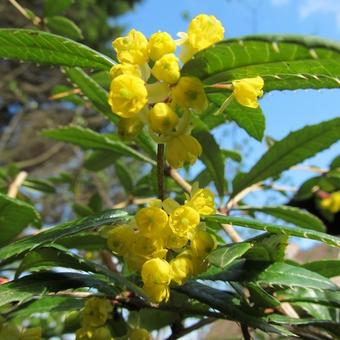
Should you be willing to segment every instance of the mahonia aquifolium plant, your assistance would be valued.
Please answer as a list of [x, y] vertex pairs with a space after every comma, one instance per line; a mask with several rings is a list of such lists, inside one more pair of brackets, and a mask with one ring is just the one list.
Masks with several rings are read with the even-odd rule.
[[119, 225], [107, 232], [107, 244], [114, 254], [122, 256], [129, 269], [140, 273], [143, 283], [143, 289], [148, 297], [155, 302], [168, 301], [170, 292], [169, 288], [170, 284], [181, 285], [191, 277], [205, 271], [208, 265], [205, 259], [208, 253], [215, 248], [217, 244], [213, 235], [206, 231], [205, 225], [201, 220], [201, 216], [207, 216], [215, 213], [214, 194], [208, 189], [197, 189], [193, 190], [184, 205], [180, 205], [175, 200], [168, 198], [163, 201], [158, 200], [152, 201], [149, 206], [138, 210], [133, 220], [128, 224]]
[[[134, 29], [129, 32], [127, 36], [118, 38], [111, 43], [116, 52], [119, 63], [113, 66], [110, 72], [112, 78], [108, 100], [113, 113], [121, 117], [118, 127], [118, 132], [122, 138], [131, 138], [137, 135], [144, 125], [148, 127], [150, 134], [157, 143], [166, 145], [166, 160], [173, 168], [179, 168], [186, 164], [194, 164], [203, 151], [199, 141], [191, 135], [192, 126], [191, 121], [191, 113], [200, 114], [209, 106], [203, 83], [197, 78], [185, 76], [181, 76], [181, 66], [180, 61], [184, 63], [191, 59], [196, 53], [222, 40], [224, 36], [224, 29], [220, 21], [213, 16], [200, 14], [191, 21], [187, 33], [182, 32], [178, 33], [180, 38], [176, 42], [167, 32], [157, 32], [151, 35], [149, 40], [140, 32]], [[242, 105], [253, 108], [258, 108], [257, 98], [263, 94], [262, 90], [264, 83], [261, 77], [233, 80], [230, 84], [222, 84], [221, 88], [234, 91], [230, 98], [234, 98]], [[177, 45], [182, 49], [178, 58], [175, 54]]]

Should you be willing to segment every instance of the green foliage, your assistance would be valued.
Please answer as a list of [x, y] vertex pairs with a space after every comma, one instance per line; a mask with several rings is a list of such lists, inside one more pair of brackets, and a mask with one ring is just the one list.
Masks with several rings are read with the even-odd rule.
[[46, 19], [46, 25], [52, 33], [58, 34], [75, 40], [79, 40], [83, 38], [82, 32], [81, 31], [79, 27], [72, 21], [67, 18], [60, 16], [51, 16]]

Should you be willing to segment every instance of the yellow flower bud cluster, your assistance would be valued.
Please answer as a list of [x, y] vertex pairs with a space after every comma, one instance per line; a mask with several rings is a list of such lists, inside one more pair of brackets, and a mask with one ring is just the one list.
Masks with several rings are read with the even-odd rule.
[[[118, 133], [123, 139], [136, 137], [144, 125], [147, 125], [151, 135], [158, 144], [166, 144], [166, 157], [169, 164], [176, 168], [181, 167], [186, 164], [193, 164], [201, 154], [202, 148], [198, 141], [190, 135], [191, 127], [191, 121], [190, 117], [192, 112], [201, 113], [207, 108], [208, 102], [203, 85], [199, 79], [186, 76], [181, 77], [180, 62], [176, 55], [176, 42], [167, 32], [156, 32], [148, 39], [140, 32], [134, 29], [124, 37], [120, 37], [113, 41], [112, 45], [115, 50], [119, 64], [114, 65], [110, 71], [111, 81], [109, 96], [108, 100], [113, 113], [121, 117], [118, 127]], [[215, 17], [201, 14], [192, 20], [183, 49], [189, 44], [192, 49], [198, 51], [211, 45], [223, 38], [224, 29], [221, 24]]]
[[335, 192], [331, 193], [329, 197], [322, 199], [321, 203], [321, 207], [326, 210], [332, 213], [333, 214], [335, 214], [340, 211], [340, 191]]
[[216, 242], [213, 236], [204, 230], [205, 226], [201, 221], [201, 216], [206, 216], [215, 213], [214, 194], [208, 189], [196, 189], [183, 206], [169, 198], [163, 201], [157, 200], [149, 206], [138, 210], [133, 221], [128, 224], [116, 226], [107, 234], [107, 245], [113, 253], [122, 257], [130, 270], [140, 272], [143, 283], [143, 289], [152, 301], [159, 302], [168, 300], [170, 293], [169, 287], [172, 282], [181, 286], [189, 278], [205, 270], [207, 266], [205, 258], [210, 251], [216, 247]]
[[76, 340], [112, 340], [113, 338], [109, 329], [105, 325], [111, 314], [113, 310], [111, 303], [107, 299], [95, 297], [90, 297], [86, 302], [84, 308], [81, 312], [81, 321], [82, 327], [76, 331]]

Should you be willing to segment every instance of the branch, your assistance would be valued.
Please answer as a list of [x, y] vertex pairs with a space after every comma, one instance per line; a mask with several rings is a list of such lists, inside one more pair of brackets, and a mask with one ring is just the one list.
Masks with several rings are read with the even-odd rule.
[[16, 197], [21, 186], [27, 177], [28, 175], [28, 173], [24, 171], [21, 171], [17, 176], [10, 186], [7, 194], [9, 197], [14, 198]]
[[42, 24], [42, 19], [34, 14], [34, 17], [30, 16], [25, 8], [20, 5], [16, 0], [8, 0], [23, 16], [32, 22], [35, 26], [39, 26], [39, 28]]
[[173, 168], [169, 168], [167, 172], [168, 175], [181, 187], [187, 192], [190, 193], [191, 191], [191, 185], [178, 173], [176, 169]]

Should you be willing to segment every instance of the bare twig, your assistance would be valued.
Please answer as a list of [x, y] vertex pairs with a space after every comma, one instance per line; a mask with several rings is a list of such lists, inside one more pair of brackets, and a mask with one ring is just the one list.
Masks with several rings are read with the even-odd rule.
[[130, 205], [134, 204], [135, 205], [141, 205], [146, 204], [152, 201], [153, 200], [155, 200], [155, 197], [140, 198], [136, 198], [132, 197], [128, 199], [121, 202], [117, 203], [112, 206], [113, 209], [120, 209], [125, 208]]
[[39, 17], [35, 15], [34, 15], [33, 19], [29, 14], [26, 9], [19, 4], [16, 0], [8, 0], [24, 17], [31, 21], [34, 25], [39, 26], [42, 24], [42, 19]]
[[168, 171], [169, 176], [180, 186], [187, 192], [190, 193], [191, 191], [191, 185], [177, 172], [174, 168], [170, 168]]
[[250, 193], [261, 189], [261, 185], [260, 183], [256, 183], [251, 186], [246, 188], [240, 192], [234, 197], [228, 201], [227, 206], [226, 205], [228, 211], [229, 210], [232, 208], [247, 195]]
[[244, 340], [251, 340], [252, 338], [249, 332], [249, 331], [248, 327], [244, 324], [241, 324], [241, 329], [243, 336]]
[[10, 186], [7, 194], [9, 197], [14, 198], [16, 197], [21, 186], [27, 177], [28, 175], [28, 173], [24, 171], [21, 171], [17, 176]]
[[329, 172], [329, 169], [316, 167], [317, 166], [310, 166], [296, 165], [291, 167], [290, 170], [293, 170], [306, 171], [321, 174], [323, 174]]
[[118, 272], [116, 264], [113, 262], [111, 253], [109, 251], [105, 250], [104, 250], [100, 252], [101, 257], [103, 262], [109, 270], [116, 273]]
[[173, 334], [168, 337], [167, 340], [173, 340], [178, 339], [184, 336], [185, 335], [190, 333], [204, 326], [216, 321], [216, 319], [214, 318], [209, 317], [201, 320], [189, 327], [185, 328], [184, 328], [179, 332]]
[[158, 190], [158, 195], [159, 199], [163, 200], [164, 198], [165, 193], [164, 192], [164, 148], [165, 148], [164, 144], [158, 144], [157, 149], [157, 170]]
[[225, 231], [228, 236], [232, 241], [237, 243], [242, 242], [242, 238], [240, 236], [230, 224], [222, 224], [222, 227], [224, 231]]

